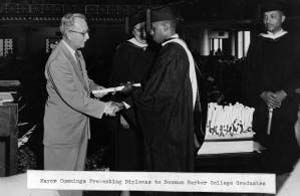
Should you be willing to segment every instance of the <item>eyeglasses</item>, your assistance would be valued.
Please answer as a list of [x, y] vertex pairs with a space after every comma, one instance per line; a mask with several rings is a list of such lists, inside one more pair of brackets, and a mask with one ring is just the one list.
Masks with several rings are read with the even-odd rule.
[[86, 32], [82, 32], [71, 30], [68, 31], [72, 32], [77, 33], [82, 35], [83, 37], [88, 34], [89, 34], [89, 30], [85, 31]]

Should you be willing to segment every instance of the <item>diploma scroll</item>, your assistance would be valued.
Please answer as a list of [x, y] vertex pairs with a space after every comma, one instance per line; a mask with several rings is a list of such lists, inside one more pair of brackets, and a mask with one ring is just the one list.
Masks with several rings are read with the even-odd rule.
[[[93, 90], [92, 92], [95, 96], [101, 94], [109, 94], [107, 93], [122, 91], [125, 87], [125, 85], [121, 85], [121, 86], [106, 88], [98, 90]], [[141, 84], [139, 83], [132, 83], [134, 84], [130, 84], [134, 87], [141, 87]]]

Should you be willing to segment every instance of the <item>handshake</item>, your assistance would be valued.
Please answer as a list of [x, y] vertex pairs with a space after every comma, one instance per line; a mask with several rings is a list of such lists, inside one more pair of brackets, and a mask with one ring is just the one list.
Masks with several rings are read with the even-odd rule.
[[104, 114], [110, 116], [116, 116], [116, 113], [125, 108], [125, 105], [122, 103], [115, 102], [111, 101], [107, 102], [106, 102], [105, 108], [104, 110]]
[[[133, 87], [139, 87], [142, 85], [139, 83], [134, 83], [128, 82], [126, 83], [121, 85], [121, 86], [106, 88], [101, 86], [97, 86], [97, 88], [92, 91], [92, 94], [98, 99], [103, 97], [110, 93], [114, 94], [117, 92], [121, 92], [126, 94], [131, 92], [133, 89]], [[130, 106], [125, 103], [113, 102], [115, 101], [113, 101], [106, 102], [106, 103], [104, 111], [104, 114], [110, 116], [115, 116], [116, 114], [116, 113], [125, 108], [129, 108]]]

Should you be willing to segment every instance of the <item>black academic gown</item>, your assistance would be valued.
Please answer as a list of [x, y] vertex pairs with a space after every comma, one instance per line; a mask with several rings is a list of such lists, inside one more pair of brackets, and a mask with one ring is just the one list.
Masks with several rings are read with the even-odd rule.
[[121, 83], [129, 81], [134, 82], [141, 82], [147, 75], [150, 67], [153, 62], [154, 54], [155, 56], [154, 50], [147, 48], [143, 48], [132, 43], [128, 41], [125, 41], [117, 47], [116, 53], [115, 53], [113, 61], [113, 67], [111, 72], [110, 83], [112, 85], [118, 85]]
[[[256, 133], [255, 139], [268, 148], [266, 155], [265, 169], [271, 172], [280, 173], [290, 171], [299, 155], [298, 147], [296, 143], [294, 131], [294, 125], [297, 118], [298, 103], [299, 97], [295, 94], [295, 89], [300, 87], [300, 59], [299, 46], [290, 34], [286, 34], [274, 40], [259, 36], [251, 43], [247, 58], [247, 65], [244, 71], [244, 92], [246, 104], [255, 107], [253, 123], [253, 128]], [[267, 135], [268, 112], [267, 107], [263, 100], [259, 96], [264, 91], [270, 91], [275, 92], [283, 89], [287, 93], [287, 97], [282, 103], [281, 107], [273, 111], [273, 115], [271, 127], [271, 136]]]
[[[145, 140], [145, 166], [147, 171], [191, 172], [194, 168], [194, 133], [195, 129], [194, 118], [194, 110], [192, 102], [192, 93], [191, 84], [189, 76], [189, 63], [187, 55], [183, 47], [176, 43], [171, 42], [162, 47], [151, 70], [148, 80], [145, 83], [141, 92], [135, 94], [135, 98], [134, 103], [137, 109], [137, 115]], [[203, 137], [200, 132], [200, 127], [197, 127], [198, 135]]]
[[[131, 127], [127, 130], [121, 126], [119, 116], [115, 118], [111, 118], [108, 120], [109, 128], [112, 129], [112, 133], [113, 159], [112, 170], [125, 171], [140, 171], [144, 169], [143, 152], [143, 137], [139, 128], [136, 124], [136, 119], [134, 109], [134, 105], [130, 109], [121, 111], [121, 113], [125, 118]], [[113, 61], [113, 66], [109, 82], [109, 86], [117, 86], [128, 81], [135, 83], [139, 83], [146, 77], [148, 73], [154, 58], [155, 52], [147, 48], [140, 47], [128, 41], [126, 41], [118, 46]], [[117, 101], [131, 100], [131, 95], [119, 93], [112, 97], [112, 100]]]
[[[196, 122], [194, 117], [195, 113], [200, 114], [199, 102], [197, 102], [195, 111], [192, 102], [192, 90], [189, 75], [189, 63], [187, 55], [182, 46], [176, 43], [171, 42], [162, 47], [150, 72], [148, 80], [144, 83], [142, 91], [135, 94], [134, 101], [137, 111], [137, 116], [144, 136], [145, 146], [145, 167], [146, 171], [159, 172], [190, 172], [194, 171], [195, 152], [194, 137], [195, 130], [199, 141], [203, 142], [204, 135], [201, 131], [201, 123], [199, 115]], [[146, 195], [156, 196], [179, 195], [192, 195], [187, 193], [153, 192], [146, 192]], [[198, 122], [197, 127], [194, 123]]]

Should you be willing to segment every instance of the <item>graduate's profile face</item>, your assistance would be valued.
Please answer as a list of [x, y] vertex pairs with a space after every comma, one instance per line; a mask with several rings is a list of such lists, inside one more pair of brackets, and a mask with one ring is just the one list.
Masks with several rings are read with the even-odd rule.
[[145, 24], [144, 22], [142, 23], [138, 23], [138, 24], [134, 26], [133, 30], [133, 34], [134, 36], [137, 40], [138, 41], [142, 43], [146, 43], [146, 35]]
[[162, 43], [164, 41], [165, 37], [165, 27], [164, 22], [160, 21], [156, 22], [153, 22], [152, 25], [151, 34], [153, 38], [153, 40], [157, 43]]
[[281, 30], [282, 25], [283, 21], [284, 23], [285, 17], [281, 11], [277, 10], [272, 10], [274, 11], [269, 11], [265, 12], [263, 18], [263, 22], [267, 31], [274, 33], [279, 32], [277, 31]]

